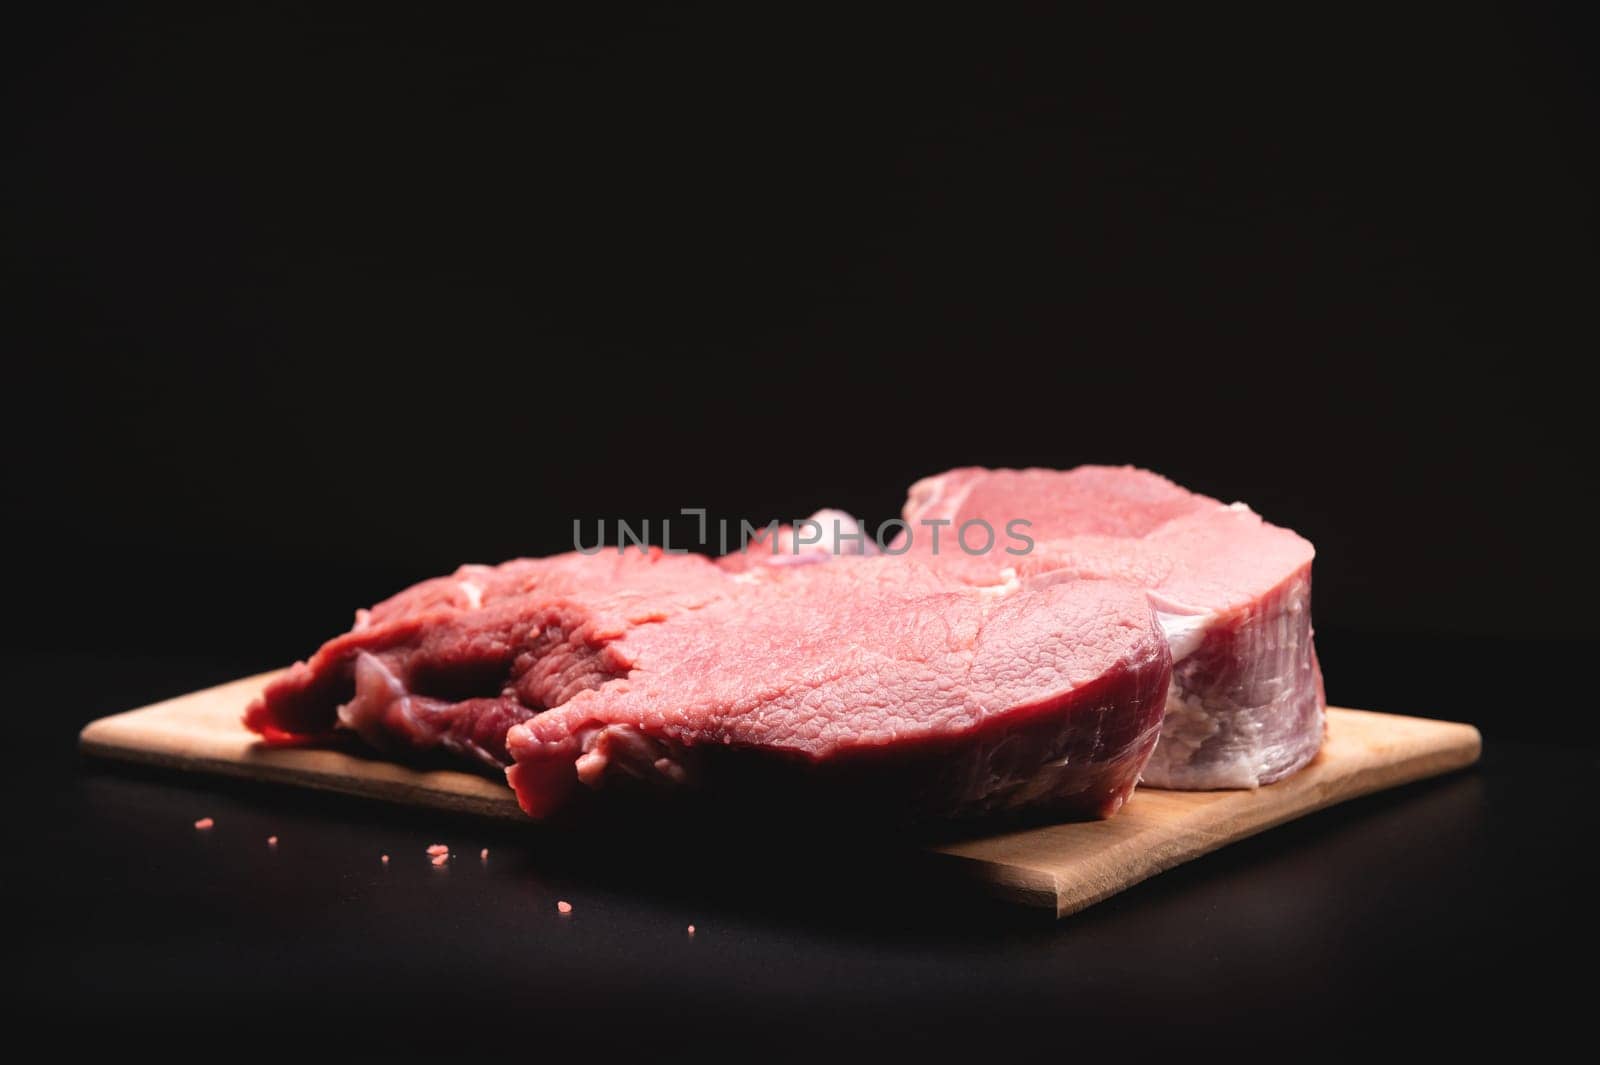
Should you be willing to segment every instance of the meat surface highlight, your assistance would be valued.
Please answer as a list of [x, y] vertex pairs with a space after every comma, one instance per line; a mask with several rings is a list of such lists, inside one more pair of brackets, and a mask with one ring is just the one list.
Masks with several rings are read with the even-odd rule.
[[1140, 588], [1049, 573], [984, 588], [903, 558], [851, 557], [818, 566], [764, 566], [737, 573], [701, 557], [609, 551], [461, 569], [451, 577], [427, 581], [359, 614], [355, 626], [271, 685], [247, 711], [247, 724], [272, 742], [305, 742], [348, 729], [383, 750], [441, 750], [506, 770], [523, 808], [535, 817], [554, 816], [591, 791], [668, 791], [703, 782], [781, 791], [784, 796], [867, 802], [876, 814], [957, 818], [997, 811], [1042, 810], [1067, 816], [1109, 816], [1128, 798], [1156, 742], [1171, 674], [1171, 657]]
[[[1323, 741], [1325, 700], [1312, 640], [1310, 606], [1312, 545], [1293, 532], [1271, 525], [1246, 507], [1192, 493], [1153, 473], [1133, 468], [1087, 466], [1067, 471], [958, 469], [919, 481], [911, 490], [902, 515], [910, 528], [895, 548], [979, 587], [1002, 587], [1046, 573], [1129, 582], [1145, 589], [1154, 615], [1169, 644], [1175, 667], [1160, 741], [1143, 774], [1145, 783], [1165, 788], [1198, 789], [1253, 787], [1280, 779], [1314, 759]], [[955, 538], [964, 523], [982, 521], [1001, 531], [1014, 519], [1025, 519], [1032, 548], [1016, 556], [1001, 549], [970, 556]], [[947, 522], [938, 554], [933, 554], [929, 522]], [[968, 538], [981, 543], [981, 529]]]

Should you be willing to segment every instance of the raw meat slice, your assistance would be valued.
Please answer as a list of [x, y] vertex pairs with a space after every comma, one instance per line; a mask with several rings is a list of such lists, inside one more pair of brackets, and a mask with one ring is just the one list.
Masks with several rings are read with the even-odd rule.
[[995, 593], [951, 583], [922, 566], [889, 560], [860, 559], [746, 575], [745, 593], [628, 634], [628, 678], [588, 691], [512, 729], [507, 742], [516, 763], [508, 775], [526, 810], [539, 817], [558, 808], [578, 785], [618, 774], [643, 778], [693, 772], [696, 749], [732, 748], [777, 754], [827, 780], [829, 791], [944, 816], [1040, 806], [1072, 814], [1106, 815], [1121, 807], [1156, 735], [1167, 671], [1164, 646], [1136, 590], [1110, 584], [1045, 578]]
[[497, 567], [465, 565], [452, 576], [424, 581], [357, 615], [352, 631], [325, 644], [308, 662], [296, 664], [247, 709], [245, 724], [273, 743], [316, 742], [344, 728], [381, 750], [441, 749], [501, 768], [510, 762], [503, 739], [509, 727], [621, 672], [605, 646], [630, 625], [657, 621], [672, 613], [696, 608], [731, 589], [724, 574], [702, 557], [607, 551], [596, 555], [569, 554], [548, 559], [516, 560]]
[[1170, 674], [1170, 655], [1138, 588], [1047, 574], [998, 589], [970, 586], [914, 562], [878, 557], [841, 558], [825, 566], [761, 567], [735, 574], [697, 556], [607, 552], [475, 567], [417, 586], [358, 616], [357, 625], [270, 687], [246, 714], [251, 728], [280, 743], [325, 736], [343, 726], [382, 748], [438, 748], [503, 766], [525, 810], [538, 818], [556, 814], [589, 789], [617, 783], [666, 790], [706, 780], [773, 789], [826, 802], [870, 803], [873, 813], [954, 817], [1021, 808], [1090, 816], [1109, 816], [1127, 799], [1156, 740]]
[[[1312, 546], [1293, 532], [1268, 524], [1242, 504], [1227, 505], [1184, 489], [1153, 473], [1139, 469], [1087, 466], [1067, 471], [959, 469], [920, 481], [911, 489], [903, 514], [910, 528], [892, 548], [923, 559], [948, 574], [979, 586], [999, 586], [1045, 572], [1126, 581], [1144, 587], [1175, 661], [1161, 741], [1142, 776], [1152, 786], [1188, 789], [1253, 787], [1280, 779], [1307, 764], [1321, 748], [1325, 700], [1312, 640], [1310, 609]], [[1033, 548], [1024, 555], [965, 553], [954, 538], [963, 523], [981, 521], [1001, 531], [1014, 519], [1024, 519]], [[932, 551], [929, 521], [948, 521], [938, 555]]]

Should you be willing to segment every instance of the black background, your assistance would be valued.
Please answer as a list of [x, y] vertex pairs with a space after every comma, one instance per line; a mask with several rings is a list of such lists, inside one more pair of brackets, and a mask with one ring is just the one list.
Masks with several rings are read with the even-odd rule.
[[663, 518], [688, 505], [757, 522], [839, 505], [878, 522], [894, 515], [911, 480], [950, 466], [1137, 462], [1301, 531], [1315, 543], [1318, 642], [1333, 702], [1476, 721], [1493, 740], [1593, 746], [1589, 686], [1593, 398], [1575, 376], [1595, 355], [1597, 141], [1592, 80], [1577, 19], [1559, 8], [1470, 3], [1417, 11], [1012, 10], [1004, 13], [675, 7], [649, 13], [460, 12], [441, 5], [53, 7], [6, 32], [4, 165], [0, 167], [0, 348], [4, 348], [8, 655], [44, 698], [64, 673], [92, 680], [39, 729], [57, 747], [87, 717], [306, 654], [364, 604], [457, 564], [565, 549], [574, 519]]

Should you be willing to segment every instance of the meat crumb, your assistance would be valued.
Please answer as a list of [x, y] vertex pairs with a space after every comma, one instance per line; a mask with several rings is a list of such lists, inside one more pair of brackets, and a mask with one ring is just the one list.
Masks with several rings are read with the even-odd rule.
[[434, 855], [431, 860], [433, 865], [436, 867], [444, 866], [449, 860], [449, 855], [446, 853]]
[[570, 914], [573, 908], [570, 902], [563, 900], [557, 902], [557, 910], [562, 914]]
[[381, 863], [385, 865], [389, 864], [390, 859], [387, 854], [381, 854]]
[[688, 936], [693, 937], [696, 931], [695, 925], [689, 924], [687, 927], [687, 932]]
[[436, 856], [448, 854], [449, 848], [443, 844], [432, 844], [425, 850], [429, 855]]
[[489, 855], [489, 851], [486, 847], [480, 851], [480, 860], [487, 861]]
[[213, 818], [209, 817], [204, 817], [194, 822], [195, 829], [204, 831], [213, 828], [215, 823]]
[[279, 841], [279, 837], [275, 835], [267, 837], [267, 843], [269, 847], [276, 847]]

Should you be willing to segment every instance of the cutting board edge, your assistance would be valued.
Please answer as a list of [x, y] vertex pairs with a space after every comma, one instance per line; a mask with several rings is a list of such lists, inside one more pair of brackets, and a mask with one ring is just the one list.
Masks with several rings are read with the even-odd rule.
[[[1392, 756], [1324, 779], [1301, 773], [1257, 791], [1201, 793], [1140, 789], [1148, 794], [1178, 797], [1206, 794], [1235, 809], [1213, 809], [1212, 824], [1189, 825], [1182, 811], [1173, 811], [1176, 828], [1100, 848], [1119, 863], [1110, 874], [1100, 869], [1079, 870], [1008, 852], [1005, 833], [975, 842], [1001, 845], [988, 853], [962, 853], [962, 847], [933, 847], [929, 856], [1002, 898], [1034, 908], [1054, 910], [1058, 918], [1071, 915], [1176, 866], [1288, 822], [1353, 799], [1468, 768], [1482, 757], [1482, 734], [1468, 723], [1330, 706], [1330, 726], [1345, 716], [1374, 728], [1397, 727]], [[270, 671], [94, 720], [79, 732], [79, 748], [89, 757], [317, 791], [506, 821], [524, 819], [508, 793], [486, 778], [446, 769], [426, 771], [316, 748], [272, 748], [254, 743], [240, 757], [237, 732], [205, 724], [199, 731], [199, 753], [186, 753], [170, 745], [153, 749], [139, 742], [153, 717], [184, 721], [204, 702], [224, 698], [241, 713], [250, 696], [283, 671]], [[1249, 805], [1269, 793], [1278, 804], [1260, 817]]]
[[327, 774], [309, 774], [263, 761], [247, 763], [223, 758], [189, 757], [162, 752], [137, 751], [80, 735], [80, 752], [91, 758], [208, 776], [262, 783], [272, 786], [304, 789], [390, 805], [404, 805], [511, 822], [528, 820], [507, 793], [505, 799], [429, 789], [418, 791], [408, 781], [387, 781], [362, 778], [359, 786], [350, 786]]
[[1139, 857], [1136, 868], [1124, 862], [1115, 877], [1074, 877], [1041, 862], [964, 853], [961, 848], [938, 848], [935, 853], [956, 860], [995, 893], [1019, 903], [1056, 909], [1057, 917], [1067, 917], [1175, 867], [1290, 822], [1349, 801], [1470, 768], [1482, 758], [1482, 736], [1478, 729], [1467, 723], [1330, 706], [1333, 721], [1347, 714], [1385, 725], [1397, 723], [1431, 734], [1429, 743], [1421, 749], [1329, 779], [1296, 775], [1262, 789], [1198, 793], [1140, 788], [1143, 793], [1179, 797], [1198, 794], [1215, 795], [1219, 802], [1283, 796], [1283, 789], [1305, 788], [1286, 803], [1240, 828], [1238, 817], [1252, 817], [1248, 809], [1229, 817], [1226, 830], [1185, 826], [1179, 833], [1153, 838], [1119, 841], [1107, 852]]
[[1350, 801], [1468, 769], [1480, 760], [1482, 751], [1481, 731], [1466, 723], [1335, 707], [1328, 708], [1345, 713], [1418, 722], [1461, 733], [1461, 746], [1432, 748], [1392, 762], [1367, 767], [1308, 790], [1304, 801], [1287, 805], [1241, 831], [1194, 833], [1185, 837], [1184, 844], [1162, 852], [1135, 876], [1121, 881], [1115, 886], [1097, 885], [1082, 891], [1059, 875], [1054, 876], [1057, 885], [1056, 914], [1059, 919], [1077, 913], [1171, 869], [1286, 824]]

